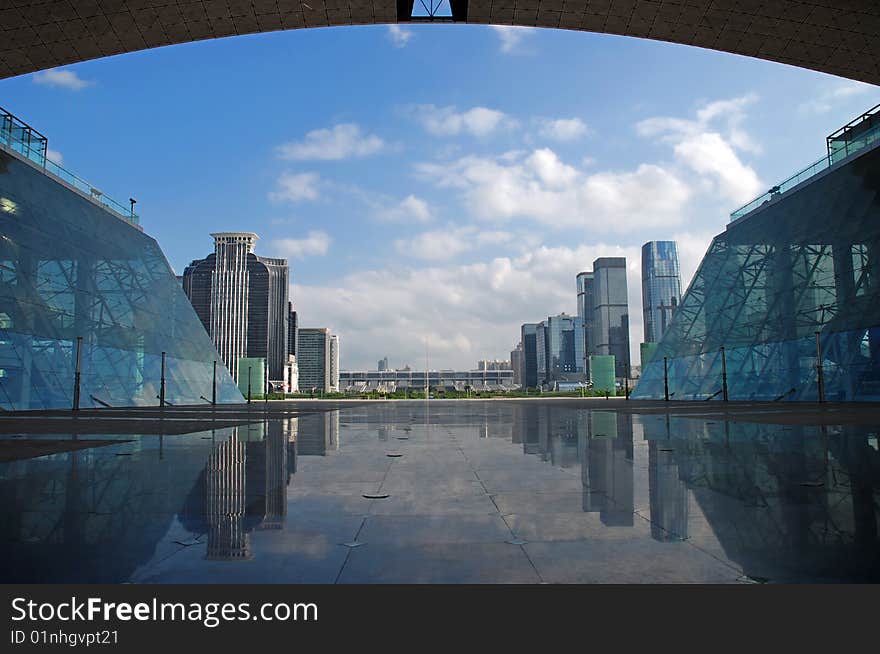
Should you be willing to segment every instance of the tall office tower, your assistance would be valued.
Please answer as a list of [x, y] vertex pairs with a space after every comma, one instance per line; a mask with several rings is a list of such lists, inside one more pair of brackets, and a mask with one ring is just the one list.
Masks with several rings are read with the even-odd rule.
[[524, 354], [522, 342], [517, 344], [515, 349], [511, 351], [510, 356], [511, 369], [513, 370], [514, 374], [513, 381], [514, 385], [521, 386], [523, 385], [523, 372]]
[[676, 244], [674, 241], [650, 241], [642, 246], [642, 286], [644, 333], [644, 341], [648, 343], [659, 343], [681, 299], [681, 287], [680, 270]]
[[592, 349], [594, 354], [615, 356], [615, 377], [622, 378], [630, 373], [630, 349], [626, 262], [625, 257], [603, 257], [595, 260], [593, 265], [594, 283], [592, 339]]
[[591, 334], [592, 326], [594, 287], [594, 273], [590, 271], [585, 271], [578, 274], [576, 278], [577, 286], [577, 314], [583, 324], [582, 332], [583, 348], [583, 357], [584, 361], [583, 366], [585, 374], [589, 376], [589, 355], [595, 353], [592, 351]]
[[526, 388], [534, 388], [538, 385], [537, 362], [537, 352], [536, 337], [538, 324], [528, 323], [521, 326], [521, 340], [523, 351], [522, 378], [522, 385]]
[[292, 302], [288, 302], [288, 355], [297, 355], [296, 346], [298, 326], [298, 316], [296, 311], [294, 310]]
[[299, 379], [299, 388], [301, 392], [311, 392], [313, 388], [315, 391], [330, 392], [331, 388], [331, 348], [332, 334], [328, 328], [299, 328], [298, 335], [297, 351]]
[[339, 363], [340, 359], [339, 340], [337, 335], [330, 335], [330, 364], [329, 368], [330, 372], [330, 390], [334, 392], [338, 391], [339, 387]]
[[[200, 396], [212, 397], [214, 362], [219, 356], [156, 241], [140, 228], [137, 215], [45, 156], [49, 140], [21, 120], [0, 108], [0, 410], [71, 409], [76, 401], [81, 408], [112, 406], [157, 406], [163, 359], [165, 364], [165, 397], [172, 405], [202, 403]], [[216, 398], [218, 402], [241, 402], [242, 396], [222, 366], [217, 372]], [[80, 372], [79, 393], [73, 389], [76, 372]]]
[[389, 369], [388, 358], [387, 356], [382, 359], [381, 358], [378, 362], [377, 370], [381, 372], [383, 371], [387, 371]]
[[539, 383], [549, 383], [559, 381], [578, 381], [584, 379], [583, 339], [582, 341], [583, 325], [581, 318], [564, 314], [550, 317], [538, 324], [536, 331], [536, 346], [538, 378]]
[[288, 300], [288, 265], [285, 259], [259, 257], [252, 252], [258, 235], [244, 232], [212, 233], [215, 244], [215, 252], [202, 260], [194, 260], [184, 271], [184, 289], [206, 329], [211, 336], [221, 357], [233, 376], [237, 375], [237, 362], [240, 357], [263, 358], [267, 360], [269, 380], [282, 381], [288, 353], [288, 330], [290, 306]]

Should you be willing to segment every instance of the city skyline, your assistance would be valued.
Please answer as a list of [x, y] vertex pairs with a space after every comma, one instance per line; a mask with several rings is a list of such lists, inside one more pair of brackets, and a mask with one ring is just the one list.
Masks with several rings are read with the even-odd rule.
[[[725, 228], [730, 212], [821, 153], [820, 144], [801, 135], [827, 134], [878, 101], [876, 88], [816, 73], [694, 48], [593, 34], [467, 26], [397, 27], [409, 37], [396, 43], [387, 27], [371, 26], [260, 35], [166, 48], [85, 63], [5, 81], [4, 104], [50, 135], [49, 152], [117, 198], [135, 197], [147, 233], [159, 240], [176, 272], [207, 247], [207, 232], [243, 228], [262, 234], [261, 256], [288, 258], [299, 271], [291, 293], [306, 324], [331, 325], [345, 342], [342, 367], [369, 368], [385, 353], [417, 366], [428, 338], [432, 367], [465, 368], [479, 358], [507, 358], [524, 318], [577, 313], [570, 279], [597, 257], [626, 256], [630, 314], [630, 358], [636, 363], [643, 330], [639, 249], [646, 240], [677, 240], [684, 291], [713, 236]], [[573, 80], [563, 85], [544, 71], [558, 61], [585, 62], [572, 67]], [[306, 52], [324, 52], [293, 78], [288, 64]], [[351, 91], [343, 97], [320, 83], [332, 74]], [[473, 74], [461, 80], [454, 70], [466, 62]], [[390, 71], [381, 80], [363, 73], [376, 69]], [[773, 109], [783, 104], [791, 108], [783, 121]], [[108, 152], [119, 165], [106, 166]]]

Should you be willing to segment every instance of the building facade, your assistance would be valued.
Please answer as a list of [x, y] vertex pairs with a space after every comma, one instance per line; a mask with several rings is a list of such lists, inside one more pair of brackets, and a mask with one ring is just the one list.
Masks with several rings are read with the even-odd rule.
[[365, 371], [340, 371], [340, 388], [341, 392], [360, 393], [373, 391], [392, 392], [402, 389], [425, 390], [426, 380], [432, 390], [441, 388], [460, 391], [473, 390], [509, 390], [514, 388], [514, 370], [490, 370], [468, 371], [440, 370], [423, 371], [405, 370]]
[[[12, 115], [0, 109], [0, 343], [0, 408], [8, 410], [71, 409], [74, 401], [74, 380], [79, 360], [79, 405], [83, 408], [158, 405], [163, 352], [165, 356], [165, 398], [172, 404], [203, 404], [202, 397], [212, 398], [213, 362], [220, 358], [156, 241], [140, 229], [135, 213], [99, 193], [93, 186], [45, 158], [47, 139]], [[220, 366], [217, 376], [217, 402], [242, 402], [242, 398], [229, 374]]]
[[525, 388], [536, 388], [538, 384], [537, 338], [538, 323], [526, 323], [521, 326], [521, 341], [523, 349], [522, 380], [522, 386]]
[[593, 271], [585, 271], [578, 274], [576, 278], [577, 292], [577, 316], [582, 320], [582, 345], [584, 364], [583, 364], [585, 375], [589, 378], [589, 355], [593, 353], [591, 340], [593, 325], [594, 279]]
[[297, 356], [300, 392], [330, 392], [332, 387], [331, 366], [331, 348], [332, 334], [328, 328], [300, 328], [298, 332]]
[[183, 287], [227, 367], [236, 378], [238, 368], [237, 362], [240, 357], [265, 358], [270, 380], [279, 381], [283, 379], [288, 354], [290, 310], [288, 265], [285, 259], [259, 257], [253, 253], [257, 235], [249, 232], [226, 232], [212, 234], [216, 251], [204, 259], [194, 260], [183, 272]]
[[580, 318], [563, 313], [556, 316], [551, 316], [536, 325], [535, 333], [537, 381], [539, 385], [552, 385], [561, 381], [584, 381], [583, 332], [583, 324]]
[[337, 392], [339, 389], [340, 357], [339, 340], [338, 335], [332, 334], [330, 337], [329, 379], [330, 389], [331, 392]]
[[650, 343], [658, 343], [664, 334], [681, 299], [681, 277], [676, 243], [672, 241], [650, 241], [642, 246], [642, 291], [644, 334], [644, 341]]
[[593, 265], [594, 283], [591, 354], [604, 355], [611, 355], [615, 357], [615, 374], [619, 379], [628, 375], [630, 370], [630, 345], [626, 259], [622, 257], [605, 257], [596, 259]]
[[636, 398], [662, 398], [664, 394], [663, 358], [667, 359], [669, 392], [675, 401], [719, 397], [723, 389], [722, 360], [726, 365], [728, 396], [736, 400], [797, 400], [880, 401], [880, 161], [880, 116], [875, 108], [827, 138], [827, 156], [733, 213], [725, 231], [714, 238], [657, 349], [634, 391]]
[[523, 370], [524, 354], [521, 341], [510, 354], [510, 367], [514, 373], [513, 380], [514, 385], [519, 386], [523, 386]]

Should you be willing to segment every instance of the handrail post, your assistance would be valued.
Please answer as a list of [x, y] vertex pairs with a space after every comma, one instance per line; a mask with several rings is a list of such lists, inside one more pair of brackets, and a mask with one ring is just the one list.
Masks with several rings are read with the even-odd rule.
[[722, 398], [724, 402], [728, 402], [728, 390], [727, 379], [726, 360], [725, 347], [721, 346], [720, 351], [721, 349], [722, 376]]
[[665, 355], [663, 359], [664, 373], [664, 391], [665, 401], [668, 402], [669, 400], [668, 375], [667, 358]]
[[73, 399], [73, 403], [72, 410], [75, 412], [79, 411], [80, 407], [81, 366], [81, 351], [83, 339], [83, 336], [78, 336], [76, 340], [75, 369]]
[[217, 384], [217, 362], [215, 359], [213, 362], [213, 368], [212, 391], [212, 399], [211, 401], [212, 407], [216, 406]]
[[166, 352], [162, 351], [161, 354], [161, 362], [160, 385], [160, 408], [164, 409], [165, 403], [165, 394], [166, 384], [165, 379], [166, 357]]
[[819, 403], [825, 403], [825, 394], [823, 372], [823, 367], [821, 349], [820, 331], [815, 332], [816, 343], [817, 365], [818, 400]]

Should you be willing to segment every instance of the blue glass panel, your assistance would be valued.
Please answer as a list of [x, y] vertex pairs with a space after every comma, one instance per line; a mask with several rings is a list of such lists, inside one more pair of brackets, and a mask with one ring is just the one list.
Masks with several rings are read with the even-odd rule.
[[101, 406], [102, 402], [113, 406], [158, 405], [162, 351], [166, 352], [166, 399], [173, 404], [203, 403], [212, 393], [213, 361], [218, 360], [217, 402], [239, 402], [243, 400], [155, 240], [95, 202], [91, 202], [29, 164], [0, 149], [0, 381], [0, 407], [15, 410], [69, 408], [72, 404], [76, 338], [83, 337], [82, 360], [81, 407]]

